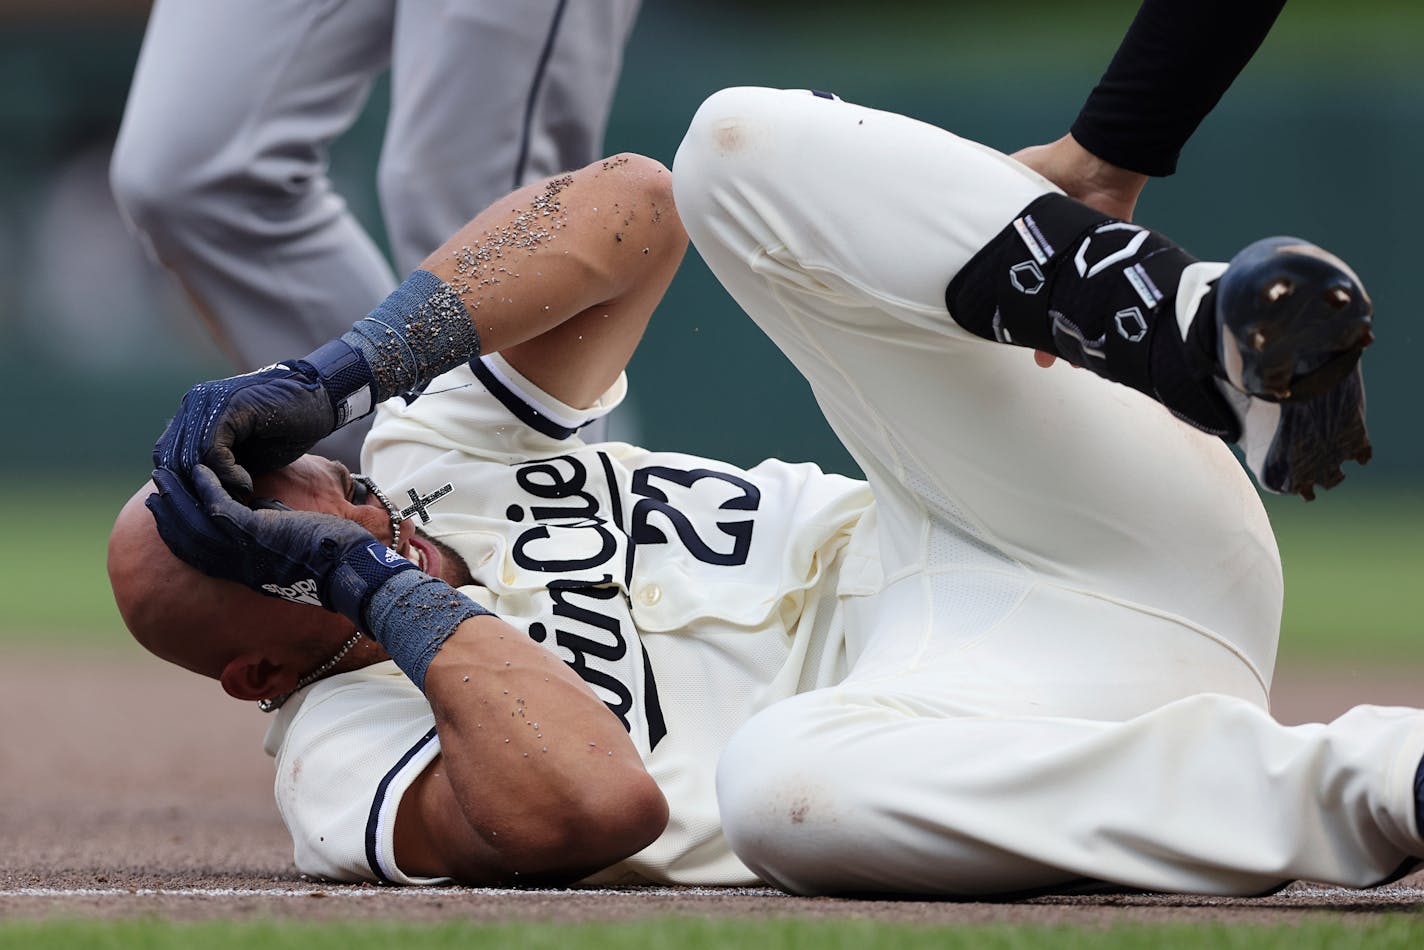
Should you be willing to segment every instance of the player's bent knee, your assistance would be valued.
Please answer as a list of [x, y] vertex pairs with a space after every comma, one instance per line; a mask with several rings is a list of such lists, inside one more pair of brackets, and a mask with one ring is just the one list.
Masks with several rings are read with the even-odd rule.
[[111, 191], [122, 213], [157, 245], [184, 242], [198, 232], [216, 227], [230, 233], [248, 233], [259, 227], [270, 237], [273, 228], [281, 230], [287, 220], [306, 226], [314, 214], [312, 198], [331, 189], [318, 155], [291, 157], [272, 154], [253, 154], [237, 149], [219, 149], [217, 154], [195, 158], [189, 150], [164, 150], [131, 145], [121, 138], [109, 166]]
[[777, 124], [770, 118], [783, 91], [751, 87], [735, 87], [716, 92], [705, 100], [695, 113], [674, 160], [673, 173], [680, 210], [686, 201], [690, 206], [695, 198], [707, 196], [725, 188], [735, 178], [762, 170], [767, 156], [766, 148], [777, 134]]
[[764, 148], [775, 133], [775, 123], [767, 121], [768, 99], [782, 94], [776, 90], [741, 87], [723, 90], [710, 96], [696, 113], [673, 161], [672, 176], [674, 202], [686, 230], [705, 258], [714, 248], [726, 246], [739, 256], [751, 245], [757, 243], [763, 229], [758, 225], [776, 195], [775, 189], [757, 188], [755, 183], [777, 174], [768, 165]]
[[250, 155], [221, 147], [222, 143], [188, 140], [179, 136], [177, 140], [158, 143], [121, 134], [111, 159], [109, 174], [111, 190], [120, 209], [141, 231], [161, 237], [171, 231], [180, 231], [190, 223], [213, 218], [212, 207], [221, 204], [223, 192], [229, 193], [228, 201], [237, 200], [233, 196], [249, 187], [244, 183], [255, 174]]
[[733, 158], [755, 149], [757, 141], [744, 134], [750, 126], [758, 126], [781, 96], [785, 95], [784, 91], [757, 87], [733, 87], [720, 90], [706, 98], [694, 114], [684, 139], [684, 145], [725, 158]]
[[718, 803], [725, 834], [734, 853], [757, 877], [791, 892], [808, 895], [840, 891], [835, 869], [854, 860], [853, 816], [857, 810], [835, 756], [835, 744], [823, 728], [820, 704], [797, 702], [808, 697], [798, 697], [756, 715], [735, 734], [721, 756], [717, 774]]
[[220, 217], [222, 204], [208, 183], [186, 174], [165, 174], [163, 168], [140, 167], [125, 161], [117, 153], [110, 167], [110, 186], [117, 205], [128, 220], [159, 246], [182, 240], [184, 235], [202, 222], [212, 221]]
[[121, 143], [112, 156], [109, 171], [110, 188], [116, 203], [123, 214], [137, 227], [146, 233], [158, 227], [170, 217], [170, 211], [177, 205], [172, 177], [166, 173], [168, 169], [143, 160], [130, 149], [125, 149]]

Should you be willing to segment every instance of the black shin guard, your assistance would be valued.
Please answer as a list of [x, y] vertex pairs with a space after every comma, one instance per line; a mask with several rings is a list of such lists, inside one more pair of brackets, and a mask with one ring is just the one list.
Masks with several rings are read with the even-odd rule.
[[[1197, 260], [1163, 236], [1145, 228], [1110, 217], [1064, 195], [1050, 194], [1037, 198], [970, 260], [946, 289], [946, 303], [953, 318], [967, 331], [989, 340], [1043, 350], [1104, 377], [1144, 392], [1196, 427], [1234, 441], [1239, 435], [1239, 421], [1213, 383], [1214, 319], [1194, 321], [1192, 339], [1184, 343], [1176, 326], [1175, 299], [1182, 272]], [[1202, 307], [1213, 307], [1211, 292]]]

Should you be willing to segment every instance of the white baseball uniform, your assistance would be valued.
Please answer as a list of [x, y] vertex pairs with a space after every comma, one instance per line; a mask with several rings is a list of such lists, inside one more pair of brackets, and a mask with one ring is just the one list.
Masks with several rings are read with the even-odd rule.
[[[478, 211], [516, 187], [597, 159], [638, 0], [159, 0], [154, 4], [115, 151], [111, 177], [118, 202], [157, 258], [177, 274], [226, 354], [244, 370], [299, 356], [346, 330], [397, 286], [391, 267], [340, 197], [328, 176], [328, 145], [355, 122], [377, 77], [389, 67], [391, 103], [377, 180], [382, 215], [398, 274], [408, 273]], [[322, 447], [355, 463], [365, 426], [344, 430]]]
[[[371, 473], [390, 491], [426, 494], [450, 481], [457, 491], [434, 505], [428, 530], [464, 555], [479, 585], [467, 592], [564, 657], [623, 718], [670, 803], [672, 821], [663, 839], [600, 877], [729, 884], [752, 874], [796, 892], [996, 893], [1097, 879], [1146, 888], [1214, 893], [1258, 893], [1295, 877], [1362, 886], [1386, 879], [1423, 852], [1412, 786], [1424, 747], [1424, 713], [1362, 706], [1328, 725], [1280, 726], [1265, 711], [1281, 607], [1280, 561], [1260, 502], [1229, 451], [1136, 392], [1064, 366], [1039, 370], [1029, 354], [962, 333], [944, 309], [944, 289], [963, 263], [1049, 184], [1008, 158], [928, 125], [806, 93], [743, 89], [719, 92], [698, 112], [673, 168], [677, 206], [699, 251], [732, 295], [807, 377], [826, 416], [867, 473], [869, 486], [773, 461], [749, 470], [616, 444], [586, 446], [570, 434], [588, 415], [556, 403], [494, 356], [443, 377], [412, 407], [387, 409], [368, 444]], [[389, 667], [323, 680], [284, 707], [268, 741], [278, 757], [277, 793], [304, 871], [340, 878], [408, 881], [391, 860], [391, 828], [400, 793], [434, 752], [433, 721], [419, 694]]]

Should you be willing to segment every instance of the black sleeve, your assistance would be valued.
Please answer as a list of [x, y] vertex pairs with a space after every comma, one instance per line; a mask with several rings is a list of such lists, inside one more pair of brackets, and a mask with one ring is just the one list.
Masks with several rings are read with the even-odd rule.
[[1173, 174], [1181, 148], [1258, 49], [1284, 5], [1286, 0], [1145, 0], [1100, 82], [1090, 95], [1070, 130], [1076, 140], [1097, 157], [1137, 173], [1159, 176]]

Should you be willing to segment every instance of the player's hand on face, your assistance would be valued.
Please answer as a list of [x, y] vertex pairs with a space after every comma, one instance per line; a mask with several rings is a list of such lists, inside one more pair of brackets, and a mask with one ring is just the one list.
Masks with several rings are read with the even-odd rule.
[[209, 575], [238, 582], [262, 594], [299, 602], [318, 604], [361, 623], [360, 609], [373, 590], [393, 575], [416, 566], [383, 547], [371, 533], [357, 523], [331, 514], [292, 510], [274, 501], [259, 502], [259, 508], [250, 508], [229, 496], [212, 470], [200, 463], [191, 472], [192, 491], [173, 472], [161, 469], [152, 474], [159, 491], [145, 500], [154, 517], [161, 537], [178, 558]]
[[295, 460], [335, 429], [335, 410], [316, 370], [304, 361], [293, 361], [244, 375], [198, 384], [186, 393], [178, 411], [156, 443], [152, 454], [155, 467], [188, 478], [199, 464], [210, 467], [224, 487], [242, 498], [251, 494], [253, 474], [274, 470]]

